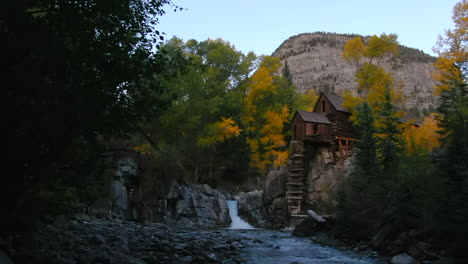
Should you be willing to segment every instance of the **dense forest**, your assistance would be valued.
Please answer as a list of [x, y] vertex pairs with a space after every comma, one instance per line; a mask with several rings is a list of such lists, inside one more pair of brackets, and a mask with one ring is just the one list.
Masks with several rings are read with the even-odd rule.
[[113, 1], [20, 1], [3, 5], [2, 33], [7, 41], [3, 43], [6, 92], [3, 98], [7, 113], [6, 121], [10, 126], [7, 135], [8, 164], [17, 176], [8, 176], [9, 188], [2, 192], [6, 215], [1, 219], [8, 222], [3, 227], [19, 224], [18, 219], [31, 219], [42, 214], [57, 213], [91, 204], [103, 190], [98, 187], [105, 181], [106, 158], [110, 152], [125, 151], [147, 156], [157, 168], [159, 176], [149, 180], [154, 182], [166, 177], [176, 177], [178, 181], [208, 183], [215, 186], [221, 181], [236, 184], [262, 175], [268, 170], [285, 164], [287, 157], [287, 135], [285, 127], [295, 109], [313, 105], [314, 94], [299, 95], [286, 79], [277, 74], [280, 66], [279, 59], [271, 57], [257, 57], [254, 53], [244, 54], [236, 50], [233, 45], [220, 39], [203, 41], [172, 39], [163, 42], [164, 34], [157, 29], [158, 17], [164, 14], [163, 6], [172, 6], [176, 12], [181, 9], [168, 1], [125, 1], [117, 3]]
[[[213, 187], [235, 188], [241, 185], [255, 189], [268, 172], [286, 165], [289, 154], [288, 143], [290, 139], [289, 122], [297, 109], [310, 110], [319, 96], [312, 90], [304, 94], [297, 92], [284, 71], [279, 58], [239, 52], [231, 43], [221, 39], [194, 40], [164, 39], [165, 34], [158, 28], [158, 19], [167, 7], [177, 12], [182, 9], [169, 0], [147, 1], [132, 0], [118, 1], [19, 0], [1, 4], [0, 27], [4, 91], [6, 157], [1, 196], [2, 215], [0, 227], [1, 234], [27, 230], [42, 216], [71, 213], [92, 204], [103, 191], [101, 187], [108, 179], [108, 153], [126, 152], [141, 156], [153, 165], [155, 173], [142, 180], [153, 186], [171, 177], [182, 183], [206, 183]], [[434, 237], [441, 247], [448, 246], [457, 254], [466, 254], [468, 239], [468, 141], [467, 33], [468, 1], [463, 0], [455, 6], [453, 14], [454, 27], [441, 36], [434, 48], [439, 57], [435, 65], [439, 71], [433, 75], [440, 85], [433, 90], [440, 97], [437, 111], [426, 116], [419, 126], [398, 122], [405, 110], [399, 107], [404, 99], [393, 76], [382, 68], [380, 63], [398, 56], [397, 36], [384, 34], [363, 39], [357, 36], [346, 44], [342, 54], [345, 61], [359, 66], [356, 76], [358, 94], [344, 93], [344, 106], [351, 111], [358, 138], [351, 175], [342, 186], [337, 196], [338, 221], [344, 229], [352, 229], [356, 240], [366, 240], [383, 225], [391, 223], [405, 230], [416, 230], [419, 236]]]

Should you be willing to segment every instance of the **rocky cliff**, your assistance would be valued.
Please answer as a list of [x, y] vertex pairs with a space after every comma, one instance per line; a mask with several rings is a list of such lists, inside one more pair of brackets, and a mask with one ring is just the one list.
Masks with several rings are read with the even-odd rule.
[[307, 194], [306, 201], [307, 205], [304, 209], [311, 209], [316, 210], [322, 213], [334, 213], [329, 211], [330, 208], [334, 207], [338, 186], [346, 176], [347, 177], [351, 169], [352, 151], [348, 150], [335, 151], [332, 147], [322, 146], [309, 147], [309, 151], [311, 154], [311, 158], [308, 162], [306, 176], [306, 186]]
[[[358, 35], [333, 34], [329, 33], [305, 33], [290, 38], [280, 45], [272, 55], [281, 58], [283, 64], [282, 73], [287, 75], [300, 92], [304, 92], [310, 89], [340, 95], [346, 90], [356, 91], [356, 85], [354, 74], [357, 68], [345, 62], [341, 55], [345, 43]], [[433, 108], [437, 103], [432, 91], [435, 83], [431, 76], [434, 69], [433, 63], [435, 58], [415, 49], [399, 46], [400, 54], [398, 58], [386, 62], [382, 65], [386, 70], [394, 74], [396, 81], [403, 85], [403, 91], [406, 98], [405, 106], [407, 109], [416, 108], [420, 110]], [[285, 66], [289, 69], [284, 70]]]

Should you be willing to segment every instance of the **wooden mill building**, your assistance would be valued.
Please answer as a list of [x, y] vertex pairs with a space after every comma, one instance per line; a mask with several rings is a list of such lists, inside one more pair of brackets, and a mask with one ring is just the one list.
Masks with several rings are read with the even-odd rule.
[[336, 142], [339, 146], [341, 143], [346, 144], [346, 141], [354, 140], [352, 124], [349, 120], [351, 113], [344, 108], [342, 106], [343, 101], [341, 97], [329, 94], [321, 93], [321, 94], [312, 112], [298, 110], [295, 114], [292, 121], [293, 136], [293, 140], [298, 141], [303, 147], [306, 142], [327, 143], [331, 143]]
[[331, 148], [332, 152], [344, 158], [351, 154], [352, 146], [352, 142], [356, 140], [353, 134], [353, 129], [352, 124], [349, 118], [351, 114], [342, 106], [343, 100], [341, 97], [325, 93], [321, 93], [317, 102], [312, 112], [300, 110], [296, 111], [291, 124], [292, 134], [291, 148], [289, 164], [289, 174], [286, 193], [289, 204], [290, 211], [292, 216], [302, 214], [301, 208], [305, 195], [305, 181], [308, 161], [312, 158], [314, 146], [324, 146]]

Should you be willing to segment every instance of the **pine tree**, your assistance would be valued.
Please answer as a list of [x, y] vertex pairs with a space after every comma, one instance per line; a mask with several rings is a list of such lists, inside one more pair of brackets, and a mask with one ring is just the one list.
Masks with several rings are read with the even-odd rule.
[[393, 104], [389, 87], [386, 87], [384, 93], [384, 100], [381, 105], [377, 110], [378, 117], [376, 121], [377, 133], [376, 132], [377, 140], [377, 151], [379, 159], [383, 168], [383, 173], [388, 177], [394, 177], [398, 174], [399, 163], [404, 147], [404, 141], [402, 135], [402, 130], [399, 123], [398, 117]]
[[376, 131], [374, 124], [374, 119], [371, 108], [367, 102], [363, 102], [358, 108], [357, 114], [357, 118], [355, 122], [356, 130], [359, 134], [359, 141], [357, 144], [356, 160], [355, 162], [356, 168], [359, 172], [359, 177], [367, 178], [369, 180], [375, 177], [378, 172], [378, 165], [376, 151], [376, 140], [374, 135]]
[[466, 243], [468, 235], [468, 228], [465, 226], [468, 221], [468, 205], [465, 203], [468, 198], [468, 86], [461, 78], [457, 78], [458, 81], [451, 81], [452, 88], [441, 91], [440, 95], [441, 103], [439, 107], [441, 133], [443, 137], [442, 157], [439, 165], [440, 175], [445, 184], [444, 187], [445, 194], [441, 213], [445, 216], [439, 219], [442, 228], [441, 232], [458, 243]]

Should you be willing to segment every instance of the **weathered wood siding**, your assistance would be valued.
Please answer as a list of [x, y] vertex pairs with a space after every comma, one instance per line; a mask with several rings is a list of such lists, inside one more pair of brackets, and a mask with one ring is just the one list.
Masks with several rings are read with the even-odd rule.
[[293, 140], [296, 140], [303, 141], [305, 137], [305, 123], [301, 117], [297, 114], [296, 114], [294, 118], [292, 123], [293, 133]]
[[354, 137], [353, 133], [352, 124], [350, 120], [349, 122], [349, 116], [351, 116], [347, 113], [337, 111], [328, 115], [327, 116], [331, 123], [331, 136], [334, 137], [341, 137], [352, 138]]
[[310, 125], [312, 134], [307, 132], [310, 132], [306, 129], [305, 137], [305, 141], [322, 142], [330, 142], [330, 135], [331, 135], [330, 131], [331, 126], [327, 124], [313, 123], [306, 123], [306, 128], [309, 124]]
[[295, 115], [292, 123], [293, 135], [293, 140], [297, 140], [302, 142], [306, 141], [325, 142], [329, 142], [331, 134], [331, 126], [328, 124], [305, 122], [299, 115]]
[[320, 96], [319, 100], [316, 105], [314, 109], [314, 112], [325, 113], [325, 115], [327, 115], [336, 112], [336, 110], [329, 100], [324, 96], [322, 96], [324, 95]]

